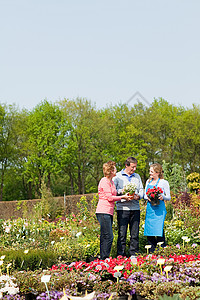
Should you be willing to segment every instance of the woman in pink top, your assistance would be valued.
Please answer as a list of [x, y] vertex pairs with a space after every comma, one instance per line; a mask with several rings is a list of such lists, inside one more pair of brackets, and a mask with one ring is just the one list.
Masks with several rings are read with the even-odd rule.
[[97, 220], [99, 221], [100, 225], [100, 258], [104, 260], [109, 257], [113, 240], [113, 233], [112, 229], [113, 217], [115, 201], [120, 201], [121, 199], [130, 200], [131, 197], [126, 195], [116, 196], [117, 192], [114, 183], [112, 179], [116, 174], [117, 170], [116, 169], [116, 163], [113, 161], [109, 161], [106, 163], [104, 163], [103, 168], [104, 177], [100, 180], [98, 187], [98, 191], [99, 199], [96, 211]]

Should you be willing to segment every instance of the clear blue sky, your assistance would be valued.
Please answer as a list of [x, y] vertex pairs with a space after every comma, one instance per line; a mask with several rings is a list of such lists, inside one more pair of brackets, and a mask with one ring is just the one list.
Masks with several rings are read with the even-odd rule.
[[[170, 103], [187, 107], [191, 107], [192, 103], [200, 104], [200, 0], [194, 0], [73, 0], [0, 0], [0, 103], [16, 104], [21, 108], [31, 109], [45, 99], [53, 102], [60, 99], [81, 97], [89, 99], [99, 107], [105, 107], [110, 104], [125, 103], [138, 90], [150, 103], [154, 98], [162, 97]], [[133, 99], [130, 104], [136, 103], [138, 99]]]

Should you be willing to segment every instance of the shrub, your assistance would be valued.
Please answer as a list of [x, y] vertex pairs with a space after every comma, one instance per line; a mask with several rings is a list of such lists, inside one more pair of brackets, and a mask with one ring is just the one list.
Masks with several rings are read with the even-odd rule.
[[23, 250], [14, 251], [11, 249], [6, 251], [0, 252], [0, 256], [5, 254], [4, 265], [4, 270], [6, 273], [6, 264], [12, 262], [12, 266], [11, 269], [24, 270], [36, 270], [41, 268], [45, 269], [50, 267], [56, 262], [58, 262], [58, 255], [55, 251], [49, 250], [29, 250], [27, 254], [25, 254]]
[[195, 172], [193, 173], [192, 173], [187, 176], [188, 186], [191, 192], [196, 192], [197, 194], [197, 192], [200, 188], [200, 174], [196, 172]]

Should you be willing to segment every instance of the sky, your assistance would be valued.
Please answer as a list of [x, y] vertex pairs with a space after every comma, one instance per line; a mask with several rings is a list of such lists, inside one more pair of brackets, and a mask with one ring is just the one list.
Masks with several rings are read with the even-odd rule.
[[[24, 108], [31, 110], [45, 99], [53, 103], [63, 99], [75, 99], [79, 97], [88, 99], [99, 108], [125, 103], [133, 105], [139, 101], [149, 104], [160, 97], [175, 105], [191, 108], [193, 104], [200, 105], [200, 40], [199, 36], [200, 26], [200, 0], [192, 0], [83, 0], [0, 0], [0, 103], [16, 104], [20, 109]], [[138, 91], [144, 98], [137, 95], [133, 97]]]

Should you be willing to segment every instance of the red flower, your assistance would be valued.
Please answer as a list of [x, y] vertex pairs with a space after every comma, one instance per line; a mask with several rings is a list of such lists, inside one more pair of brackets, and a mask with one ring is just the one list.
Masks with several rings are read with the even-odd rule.
[[155, 185], [151, 190], [150, 187], [147, 191], [147, 196], [151, 199], [153, 199], [157, 196], [163, 193], [163, 191], [160, 187], [156, 188]]

